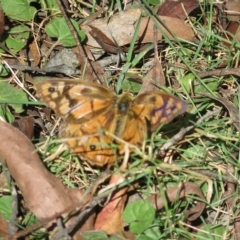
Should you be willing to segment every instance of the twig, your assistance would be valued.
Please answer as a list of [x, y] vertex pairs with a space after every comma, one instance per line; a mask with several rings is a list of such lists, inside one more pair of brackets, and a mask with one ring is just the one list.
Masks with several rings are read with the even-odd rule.
[[[16, 187], [13, 183], [11, 186], [12, 197], [13, 195], [12, 204], [12, 213], [11, 218], [8, 224], [8, 232], [11, 234], [15, 234], [17, 232], [16, 221], [18, 213], [18, 196], [17, 192]], [[7, 172], [7, 176], [8, 180], [10, 183], [13, 182], [9, 172]]]
[[[227, 69], [219, 69], [203, 72], [196, 72], [197, 75], [201, 78], [207, 77], [210, 76], [215, 76], [217, 77], [229, 75], [233, 75], [240, 76], [240, 68], [231, 68]], [[180, 68], [185, 70], [189, 70], [187, 66], [185, 65], [179, 64], [165, 63], [164, 65], [166, 66]]]
[[64, 227], [62, 220], [63, 219], [59, 217], [57, 220], [57, 224], [58, 230], [57, 232], [52, 239], [53, 240], [60, 240], [58, 239], [70, 240], [72, 239], [71, 236], [70, 237], [67, 230], [68, 229]]
[[185, 134], [191, 130], [198, 124], [202, 123], [205, 119], [210, 118], [216, 115], [219, 111], [220, 110], [216, 110], [212, 111], [208, 111], [205, 115], [198, 119], [198, 121], [194, 125], [184, 128], [183, 128], [174, 136], [168, 141], [162, 145], [158, 152], [159, 155], [161, 155], [165, 153], [168, 149], [176, 143], [180, 141], [184, 136]]

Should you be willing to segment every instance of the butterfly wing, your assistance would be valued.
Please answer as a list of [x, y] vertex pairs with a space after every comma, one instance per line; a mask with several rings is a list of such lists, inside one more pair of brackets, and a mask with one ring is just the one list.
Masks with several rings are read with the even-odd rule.
[[77, 122], [79, 124], [88, 121], [109, 110], [114, 102], [116, 96], [113, 92], [106, 88], [100, 85], [79, 80], [66, 80], [52, 79], [47, 81], [40, 81], [35, 84], [37, 91], [40, 95], [41, 99], [52, 109], [53, 109], [58, 116], [64, 117], [65, 121], [71, 123]]
[[138, 119], [146, 122], [146, 120], [148, 121], [150, 126], [150, 130], [153, 131], [157, 129], [161, 124], [165, 124], [170, 122], [177, 116], [185, 112], [187, 107], [187, 103], [179, 98], [173, 95], [162, 92], [147, 92], [142, 94], [141, 94], [134, 99], [132, 107], [134, 114]]
[[[187, 104], [179, 98], [173, 95], [161, 92], [154, 91], [152, 92], [147, 92], [136, 97], [135, 99], [129, 100], [129, 103], [124, 105], [129, 105], [127, 116], [127, 121], [123, 122], [123, 121], [120, 122], [119, 127], [124, 128], [121, 132], [121, 138], [130, 143], [134, 145], [139, 146], [142, 144], [143, 140], [147, 138], [149, 131], [154, 131], [162, 124], [168, 123], [174, 119], [178, 115], [182, 113], [186, 110]], [[122, 153], [124, 152], [124, 145], [119, 143], [119, 152]], [[122, 99], [127, 98], [128, 94], [124, 94]], [[124, 119], [124, 117], [121, 118]]]
[[61, 136], [66, 137], [67, 142], [73, 151], [82, 157], [80, 158], [87, 161], [93, 165], [103, 166], [106, 164], [112, 164], [114, 161], [114, 156], [115, 152], [112, 146], [113, 139], [104, 134], [103, 130], [107, 129], [108, 131], [112, 131], [112, 126], [114, 125], [115, 117], [114, 109], [110, 109], [110, 110], [103, 114], [99, 115], [91, 120], [81, 124], [65, 124], [62, 129]]
[[[35, 84], [38, 92], [41, 96], [42, 100], [60, 116], [64, 118], [64, 125], [60, 134], [67, 139], [66, 141], [73, 151], [92, 164], [100, 166], [113, 163], [115, 158], [115, 151], [112, 145], [113, 139], [105, 134], [102, 130], [106, 129], [111, 133], [119, 137], [132, 144], [137, 145], [141, 144], [145, 137], [147, 136], [148, 130], [154, 131], [161, 124], [170, 122], [174, 118], [186, 110], [187, 104], [179, 98], [169, 94], [158, 92], [149, 92], [139, 95], [134, 99], [125, 93], [122, 97], [117, 97], [114, 93], [103, 86], [82, 81], [64, 80], [53, 79], [53, 80], [39, 82]], [[124, 145], [119, 142], [118, 149], [118, 153], [123, 153]]]
[[60, 135], [65, 138], [65, 140], [71, 149], [76, 153], [81, 156], [81, 158], [95, 165], [101, 166], [113, 161], [114, 150], [110, 146], [112, 140], [101, 132], [102, 129], [108, 129], [109, 131], [113, 131], [115, 112], [114, 113], [113, 105], [117, 98], [115, 94], [103, 86], [83, 81], [53, 79], [46, 81], [40, 81], [35, 84], [35, 86], [41, 98], [50, 108], [54, 110], [57, 115], [64, 118], [64, 123]]
[[[134, 145], [139, 146], [142, 144], [143, 140], [148, 137], [149, 130], [152, 131], [156, 130], [161, 124], [165, 124], [170, 122], [177, 116], [183, 113], [186, 109], [187, 105], [184, 101], [177, 97], [173, 95], [161, 92], [152, 91], [144, 93], [136, 97], [133, 101], [129, 110], [129, 117], [128, 122], [125, 127], [122, 138], [126, 141]], [[123, 146], [120, 146], [120, 152], [123, 152]]]

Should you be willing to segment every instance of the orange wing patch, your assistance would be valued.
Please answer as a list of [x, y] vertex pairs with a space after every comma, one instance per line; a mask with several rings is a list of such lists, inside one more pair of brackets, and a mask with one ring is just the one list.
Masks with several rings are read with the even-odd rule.
[[136, 146], [140, 146], [146, 137], [148, 132], [156, 130], [160, 125], [172, 121], [177, 115], [181, 114], [186, 110], [187, 104], [177, 97], [169, 94], [158, 91], [144, 93], [134, 98], [130, 93], [126, 92], [119, 96], [110, 90], [100, 85], [79, 80], [63, 80], [54, 79], [46, 81], [40, 81], [35, 84], [37, 92], [40, 94], [42, 100], [51, 108], [55, 111], [57, 115], [63, 117], [64, 121], [61, 132], [61, 136], [65, 138], [67, 143], [74, 153], [77, 153], [82, 159], [87, 161], [91, 164], [101, 166], [113, 164], [118, 155], [123, 153], [124, 146], [103, 132], [106, 130], [110, 133]]

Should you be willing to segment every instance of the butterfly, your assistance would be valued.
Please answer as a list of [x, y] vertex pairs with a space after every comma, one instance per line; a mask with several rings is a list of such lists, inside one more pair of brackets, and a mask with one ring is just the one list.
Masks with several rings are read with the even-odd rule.
[[131, 93], [127, 92], [117, 96], [113, 91], [101, 85], [80, 80], [58, 79], [50, 79], [52, 80], [39, 81], [35, 83], [36, 90], [43, 102], [54, 111], [58, 116], [63, 117], [63, 124], [60, 133], [62, 137], [66, 138], [66, 142], [69, 147], [84, 160], [88, 161], [92, 165], [102, 166], [107, 165], [112, 165], [118, 157], [124, 153], [124, 143], [117, 141], [111, 134], [125, 141], [136, 146], [141, 146], [142, 142], [147, 138], [149, 133], [157, 129], [161, 124], [165, 124], [170, 122], [177, 116], [185, 112], [187, 106], [186, 102], [173, 95], [158, 91], [147, 92], [134, 97]]

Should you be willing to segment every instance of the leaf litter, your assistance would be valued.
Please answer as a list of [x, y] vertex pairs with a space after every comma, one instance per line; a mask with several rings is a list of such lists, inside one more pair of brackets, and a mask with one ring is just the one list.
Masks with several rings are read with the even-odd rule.
[[[4, 122], [0, 121], [0, 155], [3, 163], [7, 168], [19, 188], [29, 210], [37, 217], [39, 223], [16, 233], [10, 237], [15, 238], [29, 234], [34, 230], [44, 226], [53, 237], [70, 235], [75, 239], [82, 239], [82, 232], [95, 229], [102, 229], [111, 235], [122, 233], [130, 239], [134, 239], [136, 235], [130, 235], [122, 218], [125, 206], [129, 203], [128, 198], [131, 194], [136, 200], [139, 196], [139, 191], [151, 186], [143, 184], [141, 178], [134, 174], [135, 180], [129, 180], [134, 167], [128, 172], [128, 166], [122, 167], [120, 172], [111, 173], [111, 177], [100, 178], [100, 182], [93, 180], [95, 190], [91, 192], [87, 186], [85, 190], [67, 188], [59, 178], [50, 173], [39, 157], [30, 140], [35, 133], [33, 129], [33, 120], [36, 124], [36, 119], [23, 118], [13, 124], [21, 129], [28, 137], [24, 136], [19, 130]], [[157, 9], [158, 16], [153, 16], [158, 23], [155, 27], [152, 19], [140, 8], [112, 12], [111, 16], [107, 20], [102, 16], [103, 10], [99, 10], [87, 21], [80, 24], [81, 29], [87, 37], [84, 45], [76, 40], [78, 46], [71, 52], [76, 55], [77, 64], [74, 63], [71, 71], [62, 67], [63, 65], [70, 66], [66, 56], [60, 65], [53, 62], [51, 74], [59, 73], [69, 75], [81, 72], [83, 77], [91, 81], [109, 85], [107, 78], [111, 76], [110, 88], [121, 67], [121, 56], [116, 66], [103, 67], [98, 59], [104, 58], [104, 54], [117, 54], [132, 51], [136, 54], [140, 54], [149, 44], [154, 43], [155, 51], [153, 63], [145, 76], [135, 74], [142, 84], [141, 92], [152, 90], [159, 86], [163, 88], [172, 84], [172, 88], [176, 93], [183, 90], [172, 81], [182, 74], [179, 69], [173, 73], [165, 67], [162, 60], [172, 62], [172, 60], [186, 64], [179, 54], [178, 58], [168, 59], [163, 57], [169, 49], [165, 48], [158, 58], [158, 42], [168, 43], [166, 37], [174, 42], [178, 38], [195, 45], [199, 44], [201, 33], [196, 33], [197, 29], [190, 24], [195, 10], [199, 11], [199, 4], [195, 1], [183, 0], [179, 2], [166, 1]], [[186, 207], [184, 215], [185, 220], [192, 223], [205, 215], [207, 203], [204, 196], [211, 200], [211, 178], [201, 178], [191, 171], [191, 179], [181, 179], [177, 186], [171, 186], [174, 182], [167, 183], [166, 178], [175, 172], [188, 174], [187, 170], [171, 163], [168, 167], [160, 164], [162, 170], [158, 167], [149, 175], [154, 183], [149, 190], [150, 196], [141, 195], [141, 198], [150, 202], [160, 214], [164, 214], [163, 208], [167, 211], [166, 198], [169, 205], [180, 200], [185, 204], [190, 194], [195, 201], [192, 207]], [[13, 69], [21, 69], [25, 75], [26, 72], [41, 73], [56, 53], [64, 49], [58, 45], [51, 48], [45, 40], [55, 44], [54, 39], [42, 35], [38, 30], [39, 39], [34, 39], [29, 42], [29, 53], [24, 52], [25, 43], [14, 48], [7, 42], [7, 53], [14, 49], [19, 49], [17, 58], [6, 57]], [[204, 92], [204, 95], [219, 102], [224, 105], [235, 127], [239, 130], [239, 109], [229, 101], [220, 96], [214, 97]], [[178, 135], [173, 136], [174, 143], [183, 149], [194, 135], [190, 135], [185, 141], [184, 136], [194, 128], [204, 123], [204, 117], [189, 129], [181, 129]], [[239, 20], [239, 16], [231, 13], [238, 10], [238, 4], [229, 2], [226, 6], [226, 18], [230, 26], [234, 21]], [[177, 163], [179, 159], [179, 152], [175, 149], [169, 151], [169, 145], [164, 150], [165, 158]], [[228, 29], [225, 23], [221, 22], [222, 28], [228, 30], [223, 35], [227, 41], [238, 32], [238, 25]], [[225, 174], [231, 179], [225, 181], [229, 188], [224, 197], [229, 197], [236, 183], [229, 172]], [[104, 202], [105, 197], [98, 197], [97, 192], [105, 189], [108, 183], [115, 187], [106, 195], [110, 196]], [[47, 130], [42, 128], [48, 122], [55, 122], [40, 111], [42, 119], [39, 125], [41, 133]], [[215, 72], [207, 71], [211, 76], [216, 76], [223, 70], [217, 68], [227, 66], [228, 62], [224, 59], [217, 66]], [[160, 176], [166, 184], [163, 191], [151, 191], [162, 185], [153, 176]], [[96, 171], [89, 166], [83, 165], [83, 167], [88, 174], [96, 179]], [[1, 237], [9, 234], [4, 220], [0, 228]], [[149, 163], [136, 170], [140, 175], [150, 167]], [[129, 48], [134, 34], [138, 35], [133, 51]], [[146, 58], [153, 59], [153, 48], [143, 54]], [[228, 69], [227, 75], [236, 75], [238, 68]], [[204, 64], [196, 70], [203, 77]], [[4, 34], [4, 21], [1, 21], [0, 34]], [[7, 18], [11, 18], [4, 4], [3, 9]], [[25, 61], [29, 57], [33, 59], [28, 67]], [[221, 11], [222, 5], [217, 3], [214, 7]], [[62, 224], [61, 218], [69, 217], [66, 223]], [[196, 184], [190, 181], [195, 178], [201, 181]], [[238, 222], [234, 221], [233, 228], [238, 229]], [[231, 44], [223, 42], [227, 48], [232, 48]], [[57, 234], [52, 227], [57, 225], [58, 229]], [[208, 183], [207, 189], [203, 187], [204, 181]], [[185, 208], [179, 206], [176, 213]], [[137, 30], [137, 23], [141, 19], [140, 26]], [[219, 180], [215, 175], [211, 175], [214, 180]], [[18, 111], [24, 113], [24, 109], [20, 107]], [[231, 208], [235, 207], [232, 197]], [[210, 119], [216, 115], [206, 115]], [[75, 230], [73, 235], [72, 228], [78, 225]], [[15, 15], [14, 19], [23, 20]], [[11, 112], [11, 107], [4, 110]], [[134, 68], [128, 70], [134, 73]], [[143, 159], [150, 158], [143, 155]], [[191, 70], [188, 64], [186, 69]], [[16, 51], [10, 55], [15, 56]], [[209, 49], [205, 48], [205, 54]], [[21, 66], [23, 62], [27, 66]], [[43, 56], [48, 56], [45, 60]], [[64, 75], [59, 75], [60, 79]], [[195, 94], [193, 90], [190, 94]], [[215, 167], [214, 163], [210, 163]]]

